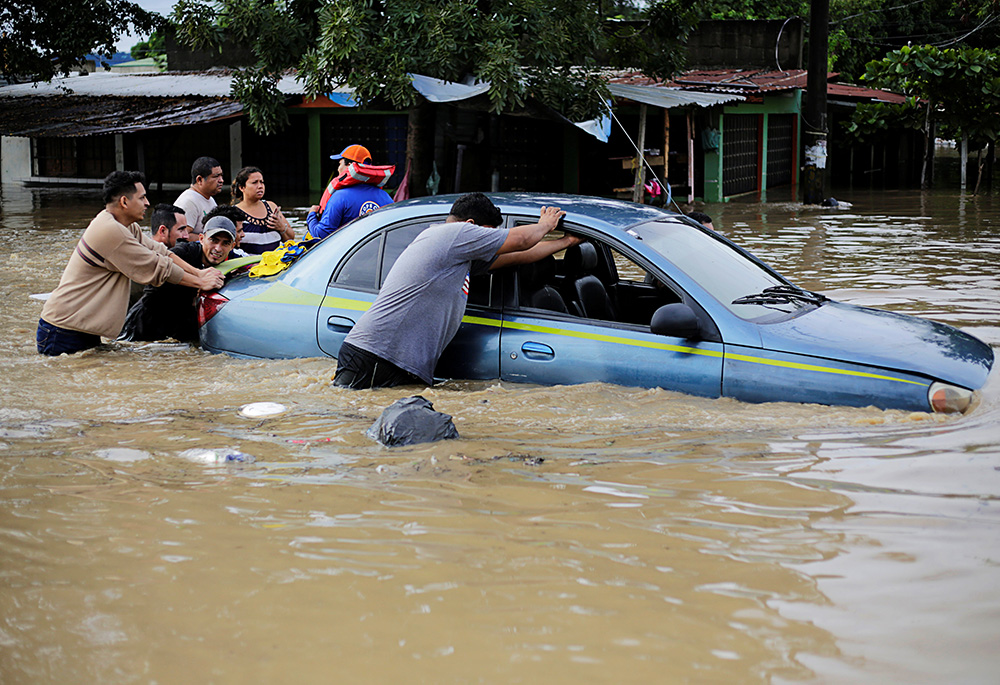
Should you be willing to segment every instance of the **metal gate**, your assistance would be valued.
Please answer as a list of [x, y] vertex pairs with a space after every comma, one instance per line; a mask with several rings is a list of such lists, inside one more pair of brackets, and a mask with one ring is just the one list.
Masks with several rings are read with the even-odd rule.
[[752, 114], [725, 114], [723, 124], [723, 196], [731, 196], [758, 190], [760, 139], [760, 115]]
[[768, 119], [767, 144], [767, 162], [766, 187], [770, 188], [791, 183], [793, 177], [794, 163], [794, 114], [769, 114]]

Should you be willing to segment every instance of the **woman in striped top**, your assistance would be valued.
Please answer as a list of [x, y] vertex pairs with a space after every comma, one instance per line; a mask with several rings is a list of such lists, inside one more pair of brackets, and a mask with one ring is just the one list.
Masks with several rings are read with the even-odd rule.
[[295, 233], [279, 207], [274, 203], [264, 199], [265, 186], [261, 169], [250, 166], [241, 169], [236, 175], [232, 184], [232, 202], [247, 215], [243, 225], [244, 236], [241, 242], [241, 248], [250, 254], [257, 254], [276, 249], [282, 242], [295, 239]]

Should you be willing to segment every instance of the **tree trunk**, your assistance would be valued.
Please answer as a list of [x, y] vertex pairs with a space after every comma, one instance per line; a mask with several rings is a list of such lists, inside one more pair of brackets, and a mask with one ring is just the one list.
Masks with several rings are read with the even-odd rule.
[[418, 102], [408, 112], [407, 149], [407, 159], [410, 164], [410, 170], [409, 191], [410, 197], [419, 197], [428, 195], [426, 183], [430, 175], [433, 161], [434, 139], [434, 105], [424, 98], [418, 95]]

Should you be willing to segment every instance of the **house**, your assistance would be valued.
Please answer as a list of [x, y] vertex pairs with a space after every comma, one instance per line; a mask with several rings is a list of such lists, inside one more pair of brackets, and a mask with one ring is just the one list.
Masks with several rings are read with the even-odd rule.
[[[718, 202], [738, 197], [796, 197], [801, 164], [801, 110], [807, 72], [801, 68], [802, 21], [794, 18], [783, 22], [704, 22], [690, 41], [691, 70], [665, 82], [632, 71], [606, 73], [613, 100], [607, 116], [598, 121], [572, 123], [534, 102], [517, 114], [491, 114], [485, 84], [471, 82], [456, 84], [413, 75], [414, 87], [424, 96], [427, 136], [422, 142], [434, 162], [426, 191], [511, 190], [566, 192], [660, 202], [664, 200]], [[261, 136], [248, 125], [242, 105], [230, 97], [233, 70], [207, 67], [203, 54], [168, 55], [169, 63], [189, 70], [147, 74], [95, 73], [56, 79], [48, 84], [0, 86], [0, 180], [5, 183], [50, 184], [98, 183], [112, 168], [142, 169], [152, 189], [186, 188], [191, 160], [206, 154], [221, 160], [228, 179], [244, 164], [263, 168], [270, 197], [281, 196], [305, 204], [323, 188], [335, 168], [328, 155], [358, 141], [371, 149], [375, 163], [397, 165], [390, 187], [400, 184], [405, 167], [411, 113], [382, 106], [358, 108], [346, 89], [313, 100], [305, 97], [302, 85], [289, 75], [278, 83], [291, 125], [275, 135]], [[909, 142], [882, 146], [881, 152], [838, 146], [834, 124], [859, 102], [891, 97], [878, 91], [831, 83], [827, 93], [836, 116], [831, 123], [831, 167], [838, 177], [872, 179], [871, 170], [906, 158]]]

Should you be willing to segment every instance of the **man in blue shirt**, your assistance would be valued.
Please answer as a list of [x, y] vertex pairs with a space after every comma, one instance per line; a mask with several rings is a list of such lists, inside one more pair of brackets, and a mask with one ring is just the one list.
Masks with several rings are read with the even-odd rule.
[[331, 159], [338, 160], [337, 178], [331, 185], [334, 189], [324, 208], [314, 204], [306, 217], [310, 235], [314, 238], [322, 238], [334, 232], [351, 220], [391, 203], [393, 199], [378, 185], [385, 182], [385, 177], [372, 178], [368, 180], [359, 180], [350, 173], [351, 165], [371, 163], [371, 155], [365, 146], [355, 144], [347, 146], [340, 154], [332, 155]]

